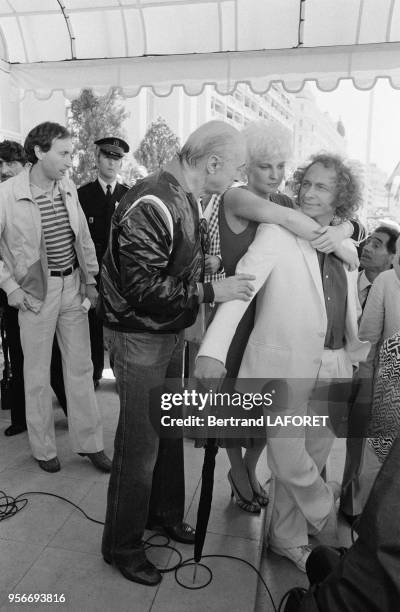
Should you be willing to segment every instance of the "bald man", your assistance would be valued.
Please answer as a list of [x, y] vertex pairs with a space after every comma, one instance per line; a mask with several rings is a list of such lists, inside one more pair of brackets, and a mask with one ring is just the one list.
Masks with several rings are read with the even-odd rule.
[[180, 378], [182, 374], [183, 330], [194, 322], [201, 302], [222, 302], [232, 299], [250, 300], [253, 292], [252, 275], [240, 275], [210, 283], [203, 283], [206, 228], [198, 203], [200, 197], [225, 191], [240, 175], [245, 163], [245, 145], [239, 132], [224, 122], [213, 121], [203, 125], [191, 135], [179, 154], [162, 170], [145, 178], [132, 188], [122, 200], [112, 220], [110, 246], [104, 256], [101, 274], [99, 314], [103, 320], [113, 361], [120, 400], [120, 418], [116, 434], [114, 458], [108, 493], [108, 501], [102, 551], [106, 562], [115, 564], [127, 580], [154, 586], [161, 581], [160, 571], [146, 559], [142, 540], [145, 527], [162, 527], [170, 537], [177, 541], [192, 544], [194, 540], [194, 529], [182, 522], [184, 510], [184, 479], [182, 439], [160, 439], [150, 423], [149, 414], [151, 390], [162, 386], [166, 377]]

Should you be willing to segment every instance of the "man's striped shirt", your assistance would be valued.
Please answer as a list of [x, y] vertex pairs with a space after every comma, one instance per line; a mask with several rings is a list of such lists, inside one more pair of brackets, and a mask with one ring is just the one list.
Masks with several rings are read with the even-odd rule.
[[62, 198], [60, 191], [56, 186], [52, 192], [45, 192], [31, 183], [32, 194], [39, 208], [41, 216], [41, 220], [45, 242], [49, 270], [62, 270], [72, 265], [76, 259], [74, 244], [75, 237], [70, 224], [67, 210]]

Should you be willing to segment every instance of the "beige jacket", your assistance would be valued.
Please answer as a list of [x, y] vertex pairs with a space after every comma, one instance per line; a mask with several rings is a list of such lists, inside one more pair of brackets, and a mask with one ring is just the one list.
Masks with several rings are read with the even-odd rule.
[[[47, 279], [48, 275], [47, 258], [39, 208], [32, 197], [29, 180], [29, 168], [0, 184], [0, 287], [8, 294], [20, 287], [30, 295], [33, 306], [39, 310], [47, 294]], [[69, 216], [69, 221], [75, 236], [74, 246], [78, 260], [82, 282], [87, 284], [95, 283], [94, 277], [99, 271], [94, 246], [90, 235], [85, 217], [80, 205], [75, 186], [69, 179], [64, 178], [58, 185]]]

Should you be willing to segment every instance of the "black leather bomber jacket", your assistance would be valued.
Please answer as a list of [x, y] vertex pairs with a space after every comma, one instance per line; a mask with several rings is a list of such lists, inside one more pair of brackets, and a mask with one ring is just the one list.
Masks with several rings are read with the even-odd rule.
[[[198, 207], [194, 197], [183, 188], [184, 181], [178, 160], [174, 160], [166, 168], [139, 181], [123, 198], [113, 215], [108, 247], [102, 262], [100, 288], [100, 297], [96, 311], [106, 327], [128, 332], [177, 332], [189, 326], [195, 321], [198, 310], [198, 291], [196, 283], [202, 280], [204, 269], [204, 258], [201, 245]], [[165, 211], [149, 199], [132, 206], [135, 201], [147, 195], [152, 195], [161, 199], [171, 214], [174, 228], [172, 244], [170, 226]]]

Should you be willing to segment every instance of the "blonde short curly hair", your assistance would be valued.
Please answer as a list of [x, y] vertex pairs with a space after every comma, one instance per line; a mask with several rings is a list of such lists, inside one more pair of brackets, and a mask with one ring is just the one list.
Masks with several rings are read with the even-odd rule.
[[252, 163], [261, 159], [276, 159], [283, 162], [287, 162], [293, 157], [293, 150], [292, 143], [293, 139], [292, 134], [289, 129], [277, 122], [271, 121], [256, 121], [248, 124], [241, 132], [245, 139], [247, 151], [247, 166], [249, 167]]

